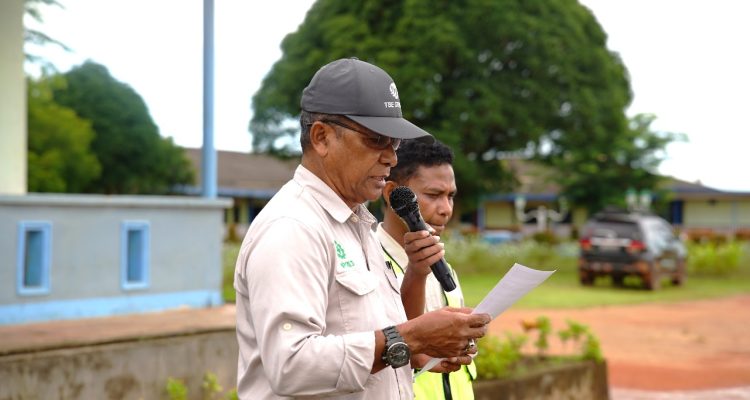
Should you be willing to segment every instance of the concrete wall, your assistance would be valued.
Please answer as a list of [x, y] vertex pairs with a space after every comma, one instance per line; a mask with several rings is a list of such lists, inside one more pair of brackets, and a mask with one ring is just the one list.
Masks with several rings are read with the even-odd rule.
[[26, 123], [27, 119], [25, 78], [23, 66], [24, 58], [23, 48], [24, 44], [23, 37], [23, 0], [2, 0], [0, 4], [0, 48], [0, 104], [0, 194], [24, 194], [27, 189], [27, 166]]
[[206, 372], [214, 373], [225, 391], [235, 388], [238, 348], [234, 329], [199, 333], [167, 338], [152, 338], [122, 342], [10, 355], [0, 357], [0, 400], [23, 399], [65, 400], [70, 399], [120, 399], [127, 400], [168, 398], [165, 389], [169, 377], [179, 379], [186, 383], [190, 399], [203, 399], [201, 383]]
[[598, 363], [591, 361], [582, 361], [575, 363], [566, 363], [529, 373], [522, 373], [513, 378], [490, 380], [478, 380], [473, 383], [474, 392], [476, 400], [522, 400], [526, 399], [545, 400], [571, 399], [580, 400], [609, 400], [609, 390], [606, 363]]
[[[166, 309], [183, 305], [197, 307], [221, 304], [221, 242], [223, 235], [222, 212], [231, 203], [227, 200], [212, 200], [188, 197], [69, 195], [51, 195], [35, 194], [26, 196], [0, 196], [0, 324], [97, 316]], [[51, 224], [51, 257], [48, 293], [37, 295], [20, 294], [17, 285], [19, 250], [19, 224], [24, 221], [39, 221]], [[121, 228], [124, 221], [140, 221], [148, 223], [150, 234], [149, 269], [148, 286], [140, 289], [123, 289], [121, 277]]]

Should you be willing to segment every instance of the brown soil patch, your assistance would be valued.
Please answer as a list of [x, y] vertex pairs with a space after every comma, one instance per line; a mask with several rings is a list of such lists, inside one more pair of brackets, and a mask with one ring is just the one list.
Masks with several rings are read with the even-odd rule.
[[[540, 314], [549, 317], [555, 331], [566, 326], [565, 320], [569, 319], [586, 324], [600, 340], [608, 366], [610, 387], [650, 390], [686, 390], [729, 387], [750, 385], [750, 294], [720, 299], [666, 304], [653, 304], [629, 306], [612, 306], [566, 310], [508, 310], [490, 324], [490, 334], [503, 335], [504, 331], [522, 332], [520, 321], [536, 319]], [[551, 337], [551, 352], [563, 352], [558, 339]]]

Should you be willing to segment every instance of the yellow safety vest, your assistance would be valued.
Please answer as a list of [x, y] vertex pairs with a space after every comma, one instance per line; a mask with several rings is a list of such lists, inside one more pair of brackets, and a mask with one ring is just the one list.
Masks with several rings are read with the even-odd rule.
[[[474, 400], [474, 395], [471, 382], [477, 377], [476, 367], [473, 360], [471, 364], [462, 366], [460, 370], [450, 373], [440, 373], [426, 372], [417, 377], [413, 386], [416, 400]], [[404, 270], [384, 248], [384, 253], [387, 261], [398, 278], [404, 276]], [[450, 292], [441, 291], [449, 307], [461, 307], [461, 298]], [[457, 279], [455, 271], [449, 266], [454, 279]]]

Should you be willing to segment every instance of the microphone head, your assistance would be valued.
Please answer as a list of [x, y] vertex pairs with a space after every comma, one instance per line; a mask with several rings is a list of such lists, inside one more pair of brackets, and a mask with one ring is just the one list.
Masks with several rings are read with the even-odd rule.
[[397, 186], [390, 194], [389, 198], [391, 207], [399, 216], [404, 216], [419, 209], [416, 196], [410, 188], [403, 186]]

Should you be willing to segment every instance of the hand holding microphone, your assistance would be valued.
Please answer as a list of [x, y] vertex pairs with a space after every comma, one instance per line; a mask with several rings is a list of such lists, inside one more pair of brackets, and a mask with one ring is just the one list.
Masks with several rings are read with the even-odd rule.
[[[424, 230], [429, 230], [419, 211], [419, 207], [416, 196], [410, 188], [403, 186], [398, 186], [390, 194], [389, 198], [391, 207], [407, 225], [410, 231], [414, 232]], [[434, 275], [440, 283], [443, 289], [448, 292], [455, 289], [456, 285], [448, 267], [443, 258], [430, 267]]]

